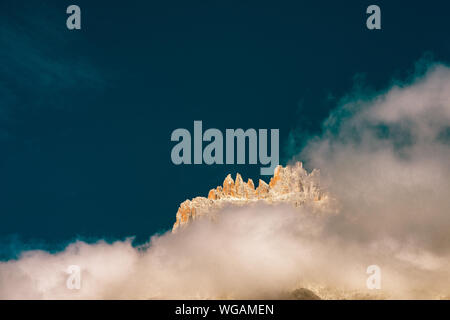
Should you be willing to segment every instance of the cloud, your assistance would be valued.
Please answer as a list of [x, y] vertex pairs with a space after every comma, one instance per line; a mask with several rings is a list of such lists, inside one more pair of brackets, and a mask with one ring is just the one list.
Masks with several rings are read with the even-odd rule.
[[[360, 241], [377, 239], [388, 236], [404, 243], [408, 243], [432, 252], [449, 254], [450, 250], [450, 200], [447, 195], [450, 189], [450, 167], [447, 162], [450, 157], [449, 131], [450, 125], [450, 70], [447, 66], [436, 64], [429, 67], [425, 75], [415, 78], [407, 83], [397, 83], [383, 93], [378, 95], [345, 101], [326, 121], [323, 135], [311, 142], [301, 155], [312, 166], [320, 168], [323, 176], [328, 179], [330, 190], [339, 200], [342, 206], [342, 215], [349, 217], [348, 221], [356, 222], [359, 230], [351, 230], [348, 237], [357, 237]], [[347, 220], [343, 219], [341, 227], [345, 229]]]
[[[216, 221], [199, 220], [179, 232], [153, 236], [148, 244], [134, 249], [131, 240], [91, 244], [77, 241], [55, 255], [38, 250], [25, 252], [17, 259], [0, 263], [0, 298], [70, 299], [74, 298], [97, 299], [208, 298], [286, 298], [295, 288], [307, 288], [323, 298], [450, 298], [450, 199], [448, 195], [450, 179], [449, 155], [450, 91], [450, 68], [436, 63], [424, 74], [405, 82], [396, 82], [384, 92], [370, 95], [355, 93], [344, 98], [325, 123], [323, 134], [310, 140], [299, 156], [311, 166], [322, 169], [321, 183], [337, 201], [337, 214], [315, 214], [306, 207], [258, 205], [224, 209]], [[376, 264], [381, 268], [381, 290], [370, 291], [366, 288], [367, 266]], [[80, 290], [69, 290], [66, 286], [68, 265], [80, 265], [82, 280]]]
[[[223, 211], [218, 221], [202, 220], [175, 234], [169, 233], [153, 237], [148, 245], [138, 248], [133, 248], [130, 240], [109, 244], [102, 242], [91, 244], [80, 242], [73, 243], [60, 253], [52, 254], [42, 251], [27, 251], [18, 259], [0, 264], [0, 298], [59, 299], [71, 299], [75, 298], [96, 299], [215, 298], [272, 298], [285, 297], [297, 287], [307, 287], [321, 294], [320, 286], [365, 290], [365, 264], [353, 265], [352, 252], [336, 251], [336, 241], [330, 237], [317, 241], [321, 232], [321, 221], [307, 212], [299, 212], [289, 206], [274, 206], [257, 205], [246, 208], [230, 208]], [[72, 291], [65, 286], [68, 276], [65, 272], [70, 265], [79, 265], [81, 269], [81, 289]], [[338, 294], [327, 291], [329, 295]], [[357, 271], [353, 274], [348, 270]]]

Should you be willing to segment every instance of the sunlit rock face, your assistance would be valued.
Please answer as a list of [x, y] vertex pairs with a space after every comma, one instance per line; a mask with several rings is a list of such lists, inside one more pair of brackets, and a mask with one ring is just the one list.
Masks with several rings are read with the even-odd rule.
[[299, 207], [306, 204], [319, 208], [327, 205], [329, 198], [327, 194], [319, 187], [319, 170], [313, 170], [310, 174], [304, 169], [301, 162], [297, 162], [295, 165], [283, 167], [277, 166], [271, 179], [269, 184], [260, 179], [256, 188], [251, 178], [245, 183], [239, 173], [234, 181], [230, 174], [224, 180], [223, 185], [209, 191], [207, 198], [203, 197], [197, 197], [191, 200], [184, 201], [180, 206], [176, 215], [176, 221], [172, 230], [174, 232], [178, 229], [187, 225], [192, 221], [200, 217], [207, 217], [211, 219], [215, 218], [218, 210], [226, 206], [237, 206], [250, 205], [257, 202], [264, 202], [269, 204], [288, 203], [295, 207]]

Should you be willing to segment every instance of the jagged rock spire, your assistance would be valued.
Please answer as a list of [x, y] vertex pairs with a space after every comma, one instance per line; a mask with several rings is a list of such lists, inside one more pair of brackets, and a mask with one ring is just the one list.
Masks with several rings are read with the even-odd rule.
[[197, 197], [191, 200], [187, 200], [182, 203], [178, 210], [174, 226], [173, 231], [177, 230], [179, 227], [187, 225], [190, 221], [202, 216], [213, 217], [218, 210], [226, 205], [244, 205], [259, 201], [264, 201], [270, 203], [278, 203], [285, 202], [297, 207], [307, 202], [327, 202], [327, 195], [319, 188], [318, 179], [319, 172], [315, 170], [310, 174], [304, 169], [300, 161], [295, 164], [287, 167], [277, 166], [273, 176], [268, 184], [260, 178], [258, 187], [256, 189], [252, 179], [248, 179], [248, 183], [244, 183], [242, 176], [238, 173], [234, 181], [230, 174], [224, 179], [223, 185], [209, 191], [207, 198], [201, 197]]

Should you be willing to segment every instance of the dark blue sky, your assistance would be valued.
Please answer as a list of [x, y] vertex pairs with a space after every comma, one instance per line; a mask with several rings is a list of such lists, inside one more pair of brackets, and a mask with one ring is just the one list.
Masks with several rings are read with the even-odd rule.
[[[116, 239], [136, 235], [138, 241], [146, 241], [151, 234], [168, 230], [174, 222], [178, 205], [185, 199], [207, 194], [209, 189], [221, 183], [228, 173], [241, 172], [245, 178], [259, 179], [259, 165], [174, 166], [170, 159], [171, 148], [170, 133], [177, 128], [192, 129], [194, 120], [202, 120], [205, 128], [280, 128], [281, 160], [283, 164], [298, 150], [287, 142], [292, 129], [308, 135], [320, 132], [320, 124], [341, 97], [362, 81], [375, 89], [385, 88], [393, 77], [405, 77], [424, 54], [431, 53], [437, 61], [450, 62], [450, 48], [448, 14], [450, 7], [447, 1], [138, 1], [43, 1], [3, 0], [0, 5], [0, 239], [5, 253], [14, 240], [50, 248], [78, 237], [93, 239]], [[382, 30], [370, 31], [365, 27], [366, 9], [369, 4], [379, 4], [382, 14]], [[66, 7], [71, 4], [80, 5], [82, 13], [82, 30], [70, 32], [66, 27]]]

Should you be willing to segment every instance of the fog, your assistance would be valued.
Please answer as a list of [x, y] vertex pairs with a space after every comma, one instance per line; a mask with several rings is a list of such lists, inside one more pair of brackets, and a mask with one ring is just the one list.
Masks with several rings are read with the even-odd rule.
[[[215, 222], [205, 219], [196, 221], [179, 232], [153, 236], [147, 244], [137, 248], [132, 246], [131, 239], [110, 244], [101, 241], [95, 244], [75, 242], [61, 252], [53, 254], [41, 251], [24, 251], [18, 259], [0, 263], [0, 299], [85, 299], [248, 298], [291, 298], [291, 291], [305, 287], [324, 299], [417, 299], [450, 299], [450, 69], [442, 64], [433, 64], [422, 74], [417, 74], [405, 81], [394, 81], [386, 90], [368, 95], [356, 90], [343, 98], [323, 125], [323, 134], [312, 138], [293, 160], [302, 159], [308, 167], [321, 169], [321, 186], [334, 199], [331, 206], [319, 214], [308, 207], [294, 208], [290, 204], [278, 205], [259, 204], [224, 208]], [[375, 264], [381, 269], [381, 289], [369, 290], [366, 285], [366, 268]], [[81, 267], [81, 288], [73, 291], [67, 288], [67, 267], [76, 264]]]

